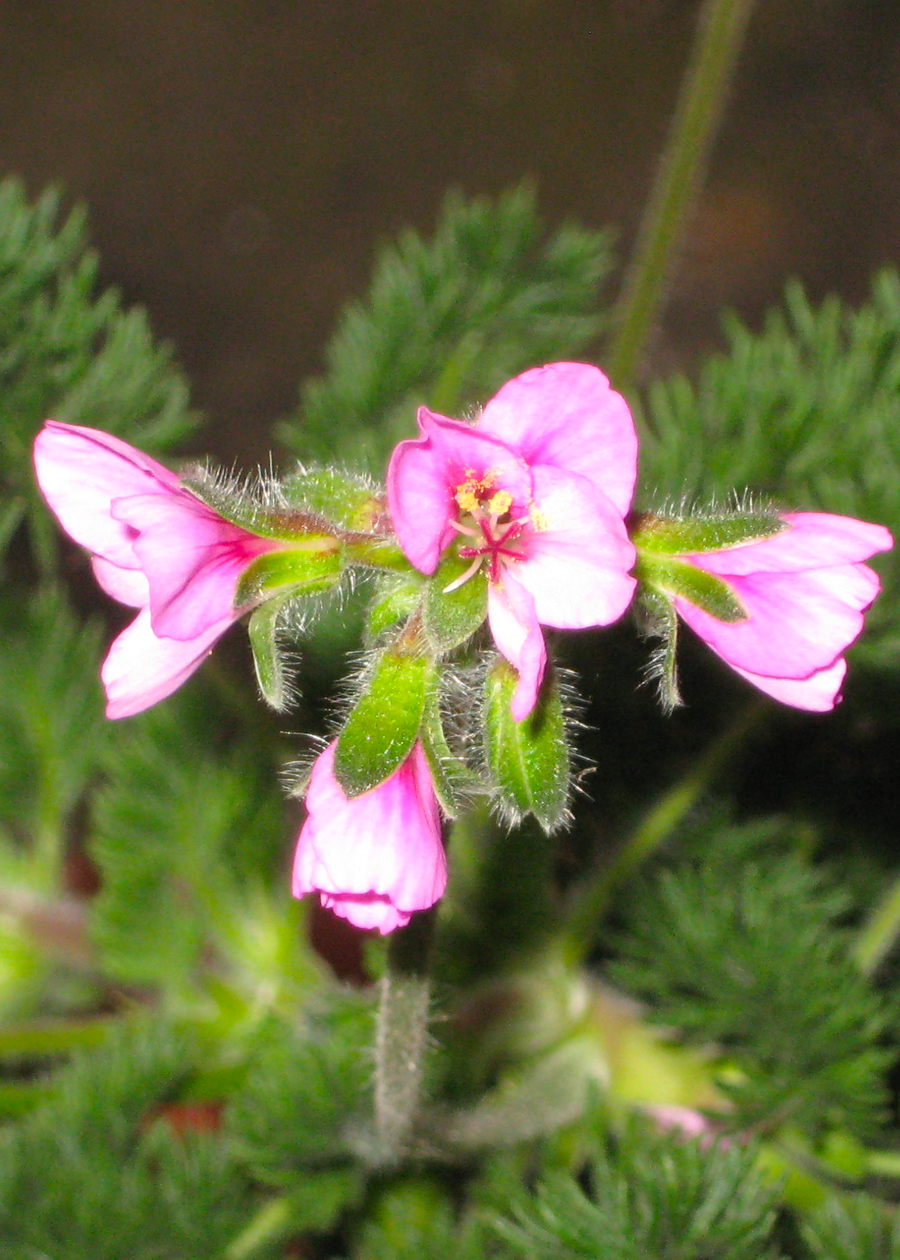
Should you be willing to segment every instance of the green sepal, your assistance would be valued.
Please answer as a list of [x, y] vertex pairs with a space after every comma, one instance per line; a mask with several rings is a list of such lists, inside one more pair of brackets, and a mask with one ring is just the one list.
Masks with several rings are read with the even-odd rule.
[[423, 628], [431, 646], [438, 652], [446, 652], [468, 641], [483, 623], [487, 614], [487, 579], [481, 568], [454, 590], [447, 591], [447, 587], [459, 579], [470, 565], [472, 561], [451, 555], [443, 559], [434, 575], [429, 580], [423, 605]]
[[349, 798], [361, 795], [386, 780], [402, 763], [409, 754], [419, 733], [427, 690], [434, 671], [434, 664], [423, 656], [392, 649], [383, 654], [374, 668], [365, 691], [351, 713], [338, 741], [334, 765], [335, 776]]
[[755, 542], [777, 535], [787, 528], [787, 523], [773, 510], [768, 511], [721, 513], [677, 519], [649, 514], [642, 517], [632, 535], [633, 544], [641, 551], [677, 556], [722, 550]]
[[281, 712], [287, 707], [287, 688], [281, 654], [277, 642], [276, 625], [279, 614], [287, 602], [288, 597], [267, 600], [253, 612], [248, 624], [248, 633], [254, 661], [256, 675], [261, 694], [267, 703], [275, 710]]
[[471, 800], [473, 794], [480, 786], [476, 777], [459, 757], [454, 754], [450, 748], [444, 731], [440, 705], [440, 676], [436, 673], [427, 692], [420, 731], [420, 736], [433, 781], [435, 792], [444, 814], [449, 818], [455, 818]]
[[748, 614], [726, 581], [684, 561], [668, 556], [653, 556], [639, 552], [635, 572], [640, 582], [649, 590], [682, 597], [716, 619], [726, 623], [736, 623], [747, 619]]
[[281, 490], [287, 504], [292, 507], [304, 508], [325, 520], [350, 531], [367, 533], [377, 528], [386, 517], [384, 498], [376, 492], [368, 479], [329, 467], [299, 470], [282, 483]]
[[547, 834], [551, 834], [567, 821], [570, 776], [570, 758], [562, 704], [556, 680], [548, 668], [536, 706], [530, 715], [519, 723], [513, 718], [510, 705], [518, 680], [515, 668], [499, 657], [487, 675], [485, 713], [487, 762], [497, 787], [501, 806], [515, 823], [531, 812]]
[[678, 617], [673, 601], [670, 596], [659, 591], [646, 589], [642, 591], [639, 608], [645, 622], [645, 634], [658, 636], [663, 640], [661, 647], [654, 651], [646, 672], [647, 680], [657, 680], [659, 697], [664, 713], [669, 714], [682, 704], [677, 667]]
[[287, 587], [293, 588], [292, 593], [312, 593], [328, 588], [340, 578], [342, 565], [340, 551], [334, 539], [320, 536], [308, 538], [306, 544], [270, 552], [256, 558], [242, 574], [235, 591], [234, 604], [239, 608]]
[[369, 644], [374, 643], [385, 631], [411, 615], [417, 606], [421, 597], [422, 581], [421, 576], [414, 571], [409, 574], [386, 579], [379, 588], [368, 610], [366, 620], [366, 639]]
[[320, 515], [302, 507], [269, 507], [255, 500], [238, 485], [210, 476], [183, 477], [181, 485], [224, 519], [257, 536], [291, 542], [307, 540], [322, 535], [326, 536], [327, 524]]

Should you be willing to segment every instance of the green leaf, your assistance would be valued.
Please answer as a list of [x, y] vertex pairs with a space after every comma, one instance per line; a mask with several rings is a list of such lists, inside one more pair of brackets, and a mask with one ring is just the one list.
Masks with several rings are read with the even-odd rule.
[[307, 538], [303, 544], [267, 553], [256, 558], [242, 574], [235, 591], [234, 604], [237, 609], [253, 602], [268, 593], [291, 588], [293, 594], [312, 593], [326, 589], [337, 581], [341, 573], [341, 554], [334, 538], [315, 536]]
[[386, 780], [408, 756], [418, 735], [425, 703], [426, 692], [434, 670], [433, 662], [424, 657], [390, 649], [378, 660], [364, 693], [352, 711], [338, 742], [335, 758], [335, 774], [346, 794], [351, 798], [360, 795]]
[[674, 518], [649, 514], [641, 518], [637, 528], [632, 535], [632, 541], [639, 551], [681, 555], [726, 549], [757, 541], [776, 535], [786, 529], [786, 524], [773, 510], [767, 513], [752, 512], [717, 513], [679, 518]]
[[736, 623], [747, 619], [747, 613], [732, 590], [724, 580], [688, 563], [668, 556], [662, 557], [639, 552], [635, 571], [640, 582], [651, 591], [664, 592], [671, 595], [680, 596], [722, 622]]
[[570, 774], [569, 752], [561, 698], [553, 675], [547, 672], [535, 710], [520, 723], [511, 716], [510, 703], [519, 678], [514, 668], [500, 657], [488, 674], [486, 689], [486, 736], [488, 765], [498, 787], [501, 807], [515, 823], [531, 812], [548, 835], [566, 822]]
[[483, 623], [487, 614], [487, 582], [484, 570], [480, 569], [454, 589], [448, 590], [470, 567], [471, 561], [450, 555], [445, 557], [427, 584], [423, 610], [423, 627], [430, 644], [437, 653], [447, 652], [467, 642]]

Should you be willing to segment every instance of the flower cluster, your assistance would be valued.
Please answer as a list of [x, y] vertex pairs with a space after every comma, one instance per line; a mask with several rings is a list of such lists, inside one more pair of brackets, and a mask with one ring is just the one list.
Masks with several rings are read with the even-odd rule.
[[[197, 668], [218, 638], [238, 619], [271, 600], [304, 599], [311, 583], [333, 583], [354, 564], [387, 572], [394, 584], [373, 631], [377, 658], [368, 689], [339, 737], [319, 756], [311, 773], [292, 879], [296, 897], [317, 891], [325, 905], [360, 927], [389, 932], [441, 898], [447, 876], [439, 813], [454, 811], [454, 758], [441, 726], [442, 657], [470, 642], [486, 620], [503, 669], [492, 673], [492, 700], [484, 702], [490, 765], [502, 768], [504, 756], [559, 779], [568, 763], [528, 752], [541, 737], [536, 711], [552, 703], [554, 685], [542, 628], [580, 629], [614, 623], [638, 595], [656, 630], [668, 636], [673, 698], [675, 629], [679, 618], [748, 682], [786, 704], [823, 711], [837, 704], [846, 667], [842, 654], [858, 635], [880, 582], [864, 561], [893, 544], [883, 527], [825, 513], [742, 510], [687, 518], [631, 515], [638, 442], [629, 409], [598, 368], [561, 362], [528, 371], [504, 385], [472, 424], [419, 409], [419, 437], [399, 443], [389, 463], [386, 497], [370, 515], [382, 523], [368, 532], [349, 508], [359, 502], [359, 483], [344, 486], [344, 511], [328, 516], [318, 501], [299, 510], [300, 525], [229, 512], [150, 458], [103, 432], [49, 421], [35, 442], [35, 464], [40, 488], [68, 534], [91, 553], [94, 572], [105, 592], [139, 612], [113, 644], [101, 670], [110, 718], [129, 717], [168, 695]], [[258, 622], [252, 638], [261, 680], [277, 648], [273, 615]], [[341, 499], [340, 474], [329, 471], [329, 502]], [[396, 573], [406, 568], [405, 602], [396, 596]], [[488, 790], [504, 791], [502, 771]], [[554, 825], [549, 805], [540, 823]]]

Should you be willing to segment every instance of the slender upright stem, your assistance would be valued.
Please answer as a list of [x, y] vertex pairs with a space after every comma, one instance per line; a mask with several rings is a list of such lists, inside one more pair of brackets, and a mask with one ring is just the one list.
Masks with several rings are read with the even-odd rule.
[[900, 876], [890, 887], [861, 928], [853, 950], [856, 961], [866, 975], [873, 974], [895, 944], [900, 934]]
[[754, 699], [707, 748], [686, 776], [665, 793], [621, 846], [613, 860], [599, 871], [595, 878], [587, 882], [575, 900], [562, 933], [564, 959], [572, 966], [582, 962], [596, 939], [597, 926], [609, 906], [613, 894], [667, 839], [739, 747], [765, 711], [765, 704]]
[[666, 289], [705, 170], [714, 139], [723, 114], [728, 89], [754, 0], [704, 0], [699, 19], [699, 32], [684, 79], [666, 147], [640, 228], [634, 257], [624, 282], [614, 317], [615, 332], [608, 363], [612, 380], [619, 389], [629, 388], [663, 304]]
[[405, 1153], [419, 1104], [424, 1053], [427, 1047], [430, 1000], [429, 965], [434, 913], [430, 911], [416, 915], [407, 928], [394, 933], [389, 943], [386, 970], [382, 979], [376, 1033], [375, 1109], [379, 1160], [387, 1164], [396, 1163]]

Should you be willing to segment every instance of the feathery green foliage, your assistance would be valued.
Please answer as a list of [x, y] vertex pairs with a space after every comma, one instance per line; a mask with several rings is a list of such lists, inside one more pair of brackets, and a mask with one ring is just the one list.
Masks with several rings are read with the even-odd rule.
[[625, 928], [615, 941], [620, 957], [611, 964], [612, 978], [651, 1004], [653, 1018], [704, 1044], [719, 1043], [726, 1068], [719, 1085], [735, 1105], [731, 1125], [757, 1131], [789, 1123], [816, 1137], [830, 1126], [843, 1126], [865, 1137], [877, 1129], [885, 1100], [884, 1073], [893, 1055], [878, 1043], [889, 1021], [884, 1003], [856, 967], [849, 950], [849, 934], [838, 925], [848, 908], [847, 897], [801, 855], [760, 844], [760, 827], [712, 833], [704, 855], [686, 858], [639, 883], [628, 900]]
[[576, 355], [597, 337], [603, 326], [597, 292], [612, 268], [610, 235], [567, 225], [548, 236], [539, 218], [534, 193], [524, 185], [492, 201], [449, 194], [432, 240], [426, 241], [412, 230], [402, 234], [397, 244], [385, 247], [376, 263], [368, 299], [347, 309], [327, 352], [328, 374], [304, 386], [298, 418], [280, 426], [281, 439], [304, 459], [335, 458], [357, 465], [367, 461], [377, 475], [396, 440], [412, 436], [415, 410], [421, 403], [449, 415], [461, 415], [468, 406], [484, 402], [506, 380], [529, 366]]
[[632, 1122], [618, 1138], [600, 1139], [584, 1180], [563, 1172], [548, 1172], [533, 1195], [510, 1184], [507, 1201], [490, 1215], [490, 1223], [519, 1260], [683, 1260], [773, 1260], [777, 1253], [773, 1243], [775, 1188], [764, 1185], [753, 1169], [754, 1151], [736, 1145], [703, 1147], [699, 1142], [652, 1131], [646, 1122]]
[[168, 346], [154, 344], [145, 313], [139, 309], [123, 311], [116, 292], [97, 293], [97, 257], [85, 247], [85, 210], [76, 208], [60, 223], [60, 195], [50, 188], [32, 205], [18, 180], [0, 183], [0, 489], [4, 498], [0, 514], [0, 558], [19, 521], [28, 511], [40, 545], [47, 540], [46, 510], [34, 494], [30, 452], [35, 435], [47, 417], [105, 429], [154, 453], [169, 450], [192, 430], [196, 422], [188, 407], [188, 388]]
[[854, 1195], [829, 1200], [818, 1208], [803, 1225], [802, 1233], [813, 1260], [900, 1260], [900, 1214], [895, 1205], [890, 1205], [866, 1195]]

